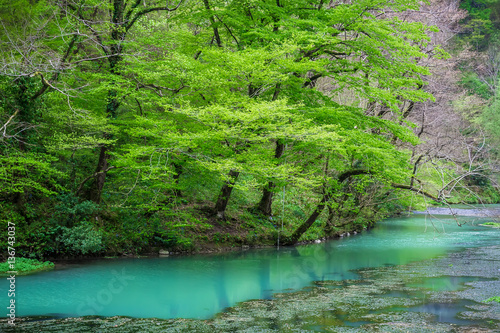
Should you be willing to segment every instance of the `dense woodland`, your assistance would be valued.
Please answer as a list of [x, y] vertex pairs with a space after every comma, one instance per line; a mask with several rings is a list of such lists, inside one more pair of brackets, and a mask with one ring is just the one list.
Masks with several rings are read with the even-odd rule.
[[[390, 215], [434, 204], [499, 202], [498, 181], [500, 130], [499, 96], [500, 46], [500, 0], [432, 0], [427, 3], [398, 0], [307, 1], [303, 0], [160, 1], [152, 0], [48, 0], [32, 1], [1, 1], [0, 12], [0, 220], [6, 231], [8, 221], [16, 223], [18, 253], [29, 258], [154, 252], [158, 250], [193, 251], [216, 247], [271, 244], [289, 244], [361, 230]], [[7, 247], [7, 237], [1, 238], [0, 247]]]

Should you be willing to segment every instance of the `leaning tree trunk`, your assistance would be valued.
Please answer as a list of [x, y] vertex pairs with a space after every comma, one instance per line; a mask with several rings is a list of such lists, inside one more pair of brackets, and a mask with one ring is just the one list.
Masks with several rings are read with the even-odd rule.
[[216, 217], [219, 219], [224, 219], [226, 218], [225, 214], [227, 206], [229, 200], [234, 186], [240, 173], [234, 170], [230, 170], [228, 176], [229, 174], [229, 180], [226, 181], [221, 190], [216, 203], [215, 208]]
[[[257, 211], [266, 216], [272, 216], [272, 202], [274, 194], [273, 190], [276, 186], [275, 182], [269, 181], [266, 187], [264, 187], [263, 192], [262, 198], [257, 206]], [[280, 140], [276, 141], [275, 155], [275, 159], [279, 159], [283, 155], [285, 146]]]
[[313, 212], [307, 220], [301, 224], [289, 238], [285, 240], [284, 245], [292, 245], [298, 242], [300, 238], [314, 223], [318, 217], [322, 212], [328, 203], [331, 197], [329, 194], [324, 194], [321, 200]]
[[[299, 226], [295, 231], [284, 243], [286, 245], [291, 245], [295, 244], [306, 231], [311, 227], [327, 205], [331, 198], [331, 194], [325, 193], [315, 209], [308, 219]], [[372, 172], [368, 170], [360, 169], [355, 169], [346, 171], [338, 177], [338, 182], [343, 183], [347, 179], [353, 176], [367, 174], [372, 174]], [[327, 191], [327, 189], [324, 190]]]

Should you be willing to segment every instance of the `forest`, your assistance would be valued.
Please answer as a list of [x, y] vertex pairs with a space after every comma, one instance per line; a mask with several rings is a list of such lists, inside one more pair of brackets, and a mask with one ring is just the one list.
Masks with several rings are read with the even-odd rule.
[[[434, 205], [500, 203], [498, 184], [500, 129], [499, 97], [500, 51], [500, 0], [432, 0], [425, 2], [394, 0], [229, 0], [178, 1], [138, 0], [2, 0], [0, 10], [0, 223], [5, 231], [10, 222], [16, 225], [16, 251], [19, 256], [37, 259], [67, 257], [158, 253], [159, 249], [176, 252], [214, 251], [232, 247], [294, 244], [359, 232], [386, 217]], [[7, 237], [0, 237], [1, 253], [7, 253]]]

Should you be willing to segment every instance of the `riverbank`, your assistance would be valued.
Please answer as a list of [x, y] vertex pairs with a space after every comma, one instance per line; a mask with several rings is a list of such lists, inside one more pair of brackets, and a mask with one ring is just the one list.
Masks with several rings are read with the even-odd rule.
[[[128, 332], [146, 331], [151, 332], [232, 332], [236, 331], [289, 332], [297, 331], [308, 332], [481, 332], [498, 332], [500, 328], [500, 304], [493, 302], [484, 302], [488, 298], [500, 295], [499, 268], [500, 246], [469, 249], [434, 259], [420, 261], [400, 266], [390, 266], [358, 270], [359, 278], [345, 281], [320, 281], [311, 286], [295, 292], [275, 294], [272, 299], [247, 301], [230, 308], [208, 320], [179, 319], [163, 320], [152, 318], [147, 319], [124, 317], [86, 317], [59, 319], [44, 317], [16, 318], [16, 329], [25, 332], [67, 332], [71, 331]], [[1, 319], [0, 324], [8, 333], [17, 331], [7, 325], [6, 319]]]
[[19, 258], [14, 258], [14, 260], [0, 263], [0, 277], [5, 276], [10, 276], [15, 273], [17, 275], [25, 275], [32, 274], [53, 269], [55, 267], [54, 263], [48, 261], [42, 262], [35, 259]]
[[[219, 220], [213, 217], [205, 220], [202, 215], [197, 216], [198, 221], [204, 220], [202, 227], [186, 224], [181, 227], [177, 224], [176, 228], [182, 229], [182, 237], [177, 237], [175, 242], [166, 242], [162, 245], [158, 242], [154, 246], [130, 248], [126, 249], [112, 248], [105, 252], [96, 253], [91, 255], [66, 255], [46, 257], [51, 261], [91, 259], [110, 257], [172, 256], [183, 255], [221, 253], [248, 249], [277, 247], [283, 244], [283, 240], [290, 236], [290, 224], [298, 224], [298, 219], [284, 224], [284, 229], [281, 228], [281, 219], [272, 220], [248, 214], [244, 214], [227, 220]], [[300, 245], [323, 242], [328, 240], [348, 237], [362, 232], [375, 226], [375, 220], [365, 220], [361, 223], [350, 223], [342, 225], [335, 225], [330, 228], [329, 234], [325, 235], [325, 228], [319, 219], [303, 236], [295, 245]], [[473, 217], [480, 219], [487, 217], [495, 220], [500, 217], [500, 208], [473, 208], [469, 209], [457, 208], [429, 207], [424, 211], [414, 211], [410, 213], [406, 211], [399, 211], [392, 216], [427, 215], [431, 217], [435, 215]], [[383, 215], [378, 220], [382, 219]]]
[[[203, 227], [185, 224], [182, 228], [182, 237], [177, 237], [175, 242], [157, 242], [149, 246], [123, 247], [111, 247], [105, 251], [84, 255], [59, 252], [42, 257], [55, 263], [76, 260], [88, 260], [104, 258], [131, 258], [165, 256], [182, 256], [186, 255], [222, 253], [242, 250], [279, 247], [283, 244], [283, 240], [290, 236], [290, 232], [285, 229], [281, 230], [280, 222], [253, 216], [245, 220], [241, 217], [228, 220], [218, 220], [214, 218], [205, 220]], [[329, 240], [347, 237], [358, 234], [374, 226], [375, 222], [361, 224], [350, 224], [333, 227], [329, 235], [325, 236], [323, 227], [318, 223], [310, 228], [296, 245], [302, 245], [314, 243], [319, 243]]]
[[[192, 225], [186, 224], [182, 226], [178, 225], [175, 227], [182, 230], [182, 237], [176, 235], [175, 242], [165, 241], [147, 245], [125, 247], [121, 245], [116, 247], [112, 246], [105, 251], [89, 254], [56, 253], [42, 258], [58, 263], [68, 261], [107, 258], [130, 258], [222, 253], [250, 249], [278, 247], [283, 244], [283, 240], [290, 236], [289, 225], [285, 224], [285, 228], [281, 229], [281, 220], [272, 220], [247, 214], [226, 220], [220, 220], [213, 218], [203, 220], [201, 215], [197, 217], [199, 221], [204, 220], [203, 224]], [[321, 221], [312, 226], [295, 245], [301, 245], [315, 243], [352, 236], [371, 228], [376, 224], [373, 219], [370, 223], [365, 220], [363, 223], [351, 223], [343, 225], [337, 225], [330, 228], [328, 236], [325, 236], [325, 231]], [[426, 214], [430, 216], [470, 216], [480, 219], [487, 217], [496, 220], [495, 216], [500, 213], [500, 208], [465, 209], [459, 208], [430, 207], [423, 211], [415, 211], [411, 213], [418, 215]], [[404, 211], [394, 215], [399, 216], [405, 216], [410, 213]], [[297, 224], [298, 220], [292, 223]]]
[[[289, 226], [285, 223], [285, 229], [281, 229], [281, 220], [275, 221], [246, 214], [245, 216], [234, 217], [229, 220], [220, 220], [213, 218], [204, 220], [203, 227], [185, 224], [182, 228], [176, 227], [182, 229], [182, 238], [177, 237], [175, 242], [165, 242], [147, 246], [125, 247], [112, 247], [106, 251], [86, 255], [62, 253], [47, 256], [43, 259], [52, 261], [56, 263], [68, 261], [107, 258], [134, 258], [145, 257], [224, 253], [241, 250], [278, 247], [283, 244], [283, 240], [290, 236]], [[329, 231], [329, 235], [325, 237], [324, 228], [320, 221], [311, 227], [295, 245], [302, 245], [314, 243], [319, 243], [329, 240], [347, 237], [358, 234], [375, 226], [377, 224], [372, 220], [371, 222], [355, 223], [333, 226]], [[472, 216], [481, 219], [489, 216], [494, 219], [495, 214], [500, 213], [500, 208], [467, 209], [434, 207], [430, 207], [424, 211], [415, 211], [411, 213], [403, 211], [393, 215], [396, 216], [407, 216], [412, 214], [419, 215], [426, 214], [430, 216], [439, 215], [448, 216], [460, 213], [465, 215], [454, 215], [458, 216]], [[202, 220], [201, 214], [197, 219]]]

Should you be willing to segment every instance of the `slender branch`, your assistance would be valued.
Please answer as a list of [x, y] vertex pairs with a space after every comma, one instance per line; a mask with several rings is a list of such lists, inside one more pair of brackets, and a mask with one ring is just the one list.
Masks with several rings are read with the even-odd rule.
[[[218, 47], [222, 47], [222, 45], [218, 29], [215, 25], [214, 15], [210, 15], [209, 19], [213, 29], [215, 39]], [[203, 0], [206, 10], [210, 12], [211, 11], [210, 6], [208, 0]]]
[[[62, 67], [64, 63], [68, 58], [71, 53], [71, 52], [78, 37], [79, 36], [75, 34], [68, 45], [68, 46], [64, 55], [61, 59], [59, 63], [58, 69], [52, 76], [49, 81], [53, 82], [57, 80], [59, 76]], [[42, 86], [31, 98], [32, 101], [36, 99], [46, 92], [47, 89], [51, 86], [48, 82], [44, 82], [47, 80], [43, 80], [43, 75], [42, 78]]]
[[408, 190], [421, 194], [438, 202], [444, 202], [450, 204], [457, 204], [453, 202], [448, 202], [443, 198], [437, 197], [428, 192], [423, 190], [424, 189], [419, 189], [409, 185], [400, 184], [396, 183], [392, 183], [391, 186], [395, 188], [404, 189]]
[[180, 0], [178, 4], [175, 7], [171, 8], [167, 7], [169, 6], [153, 7], [144, 9], [136, 13], [134, 17], [132, 19], [125, 27], [125, 31], [128, 31], [135, 23], [139, 18], [148, 13], [158, 11], [169, 11], [169, 12], [177, 10], [180, 6], [184, 0]]
[[99, 56], [91, 58], [87, 58], [74, 61], [75, 62], [68, 63], [68, 65], [72, 65], [88, 61], [92, 61], [101, 59], [106, 58], [114, 57], [122, 55], [124, 53], [117, 53], [113, 54], [107, 54], [103, 56]]
[[35, 73], [31, 76], [33, 77], [39, 75], [41, 79], [43, 85], [47, 86], [46, 90], [49, 87], [57, 91], [66, 96], [72, 97], [76, 97], [77, 96], [72, 96], [62, 91], [58, 88], [53, 85], [48, 81], [45, 78], [42, 73], [38, 72]]
[[410, 186], [413, 187], [415, 179], [416, 171], [417, 173], [418, 166], [420, 162], [424, 156], [423, 154], [419, 156], [415, 162], [414, 165], [412, 172], [412, 174], [410, 182]]
[[141, 169], [139, 169], [137, 175], [134, 185], [131, 188], [125, 195], [126, 196], [124, 200], [120, 206], [121, 208], [126, 203], [129, 197], [132, 192], [136, 187], [138, 182], [141, 171]]
[[128, 22], [134, 10], [135, 9], [141, 4], [141, 0], [136, 0], [134, 4], [131, 6], [130, 10], [126, 13], [125, 18], [125, 22]]
[[341, 174], [338, 178], [339, 183], [341, 183], [345, 181], [347, 179], [353, 176], [367, 174], [373, 174], [373, 172], [369, 170], [361, 169], [353, 169], [355, 170], [350, 170], [345, 172]]
[[[83, 24], [91, 31], [95, 38], [97, 42], [97, 43], [102, 49], [105, 54], [109, 54], [109, 50], [104, 44], [101, 37], [97, 31], [93, 28], [91, 24], [88, 23], [89, 20], [85, 19], [82, 14], [80, 10], [73, 5], [66, 3], [69, 8], [75, 12], [76, 12], [76, 15]], [[63, 13], [73, 16], [72, 14], [67, 12], [66, 8], [62, 8]], [[94, 16], [96, 13], [96, 11], [94, 11]]]
[[303, 87], [304, 88], [306, 88], [310, 86], [311, 88], [315, 86], [316, 81], [324, 75], [323, 73], [318, 73], [320, 74], [313, 75], [312, 77], [308, 78], [306, 82], [304, 82]]
[[236, 43], [239, 48], [240, 45], [237, 39], [232, 32], [228, 26], [216, 15], [215, 16], [224, 26], [228, 32], [232, 37]]
[[145, 84], [139, 83], [138, 88], [150, 88], [155, 89], [156, 94], [161, 97], [163, 97], [161, 90], [166, 90], [175, 93], [179, 93], [179, 91], [187, 87], [183, 84], [178, 88], [171, 88], [160, 86], [153, 84]]
[[3, 137], [6, 137], [6, 134], [7, 126], [18, 113], [19, 111], [17, 108], [16, 111], [14, 113], [8, 120], [0, 129], [0, 132], [3, 128]]
[[143, 110], [141, 105], [138, 99], [136, 97], [135, 100], [139, 108], [140, 114], [142, 117], [143, 115]]
[[110, 167], [104, 170], [102, 170], [91, 175], [85, 178], [80, 184], [75, 194], [76, 195], [78, 195], [83, 188], [84, 184], [91, 179], [95, 178], [99, 175], [105, 173], [106, 173], [110, 170], [117, 168], [116, 166], [110, 166]]

